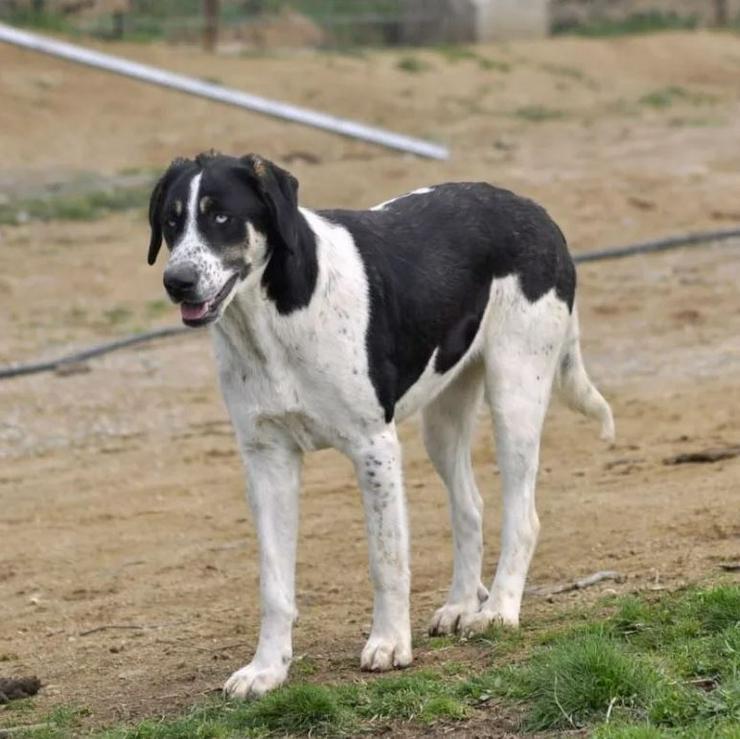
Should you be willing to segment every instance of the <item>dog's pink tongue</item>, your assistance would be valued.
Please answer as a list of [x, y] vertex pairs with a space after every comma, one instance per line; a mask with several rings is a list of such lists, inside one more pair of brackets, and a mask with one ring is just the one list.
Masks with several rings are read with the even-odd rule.
[[181, 303], [181, 315], [184, 320], [197, 320], [203, 317], [207, 311], [207, 304], [205, 303], [194, 304], [186, 303]]

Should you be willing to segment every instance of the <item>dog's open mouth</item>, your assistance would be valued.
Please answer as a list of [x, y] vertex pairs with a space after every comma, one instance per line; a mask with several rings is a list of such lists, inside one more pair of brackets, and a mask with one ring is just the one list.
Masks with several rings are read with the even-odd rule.
[[230, 294], [239, 276], [234, 274], [224, 285], [218, 293], [210, 300], [200, 303], [194, 303], [184, 302], [180, 304], [182, 320], [185, 324], [192, 327], [200, 326], [208, 323], [214, 320], [218, 317], [218, 309], [221, 304]]

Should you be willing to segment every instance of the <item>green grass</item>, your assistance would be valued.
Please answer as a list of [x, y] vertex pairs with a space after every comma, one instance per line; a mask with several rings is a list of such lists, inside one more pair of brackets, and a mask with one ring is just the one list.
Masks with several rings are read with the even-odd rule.
[[4, 12], [0, 12], [0, 20], [16, 26], [24, 27], [43, 32], [52, 33], [64, 33], [75, 34], [75, 29], [62, 14], [53, 12], [38, 12], [30, 8], [12, 8], [8, 7]]
[[406, 55], [399, 58], [396, 63], [396, 67], [400, 70], [405, 72], [414, 74], [423, 72], [428, 70], [432, 67], [429, 63], [415, 56], [410, 55]]
[[715, 103], [717, 99], [713, 96], [705, 93], [692, 92], [680, 86], [669, 86], [652, 91], [640, 98], [639, 102], [643, 105], [657, 109], [665, 109], [671, 107], [677, 103], [685, 103], [693, 105], [701, 105]]
[[513, 113], [514, 116], [530, 122], [542, 122], [561, 119], [566, 116], [562, 110], [548, 108], [541, 105], [527, 105], [516, 109]]
[[507, 73], [511, 70], [511, 63], [506, 62], [488, 57], [481, 57], [478, 58], [478, 63], [481, 69], [497, 71]]
[[145, 307], [145, 313], [148, 318], [157, 318], [167, 314], [172, 310], [172, 303], [162, 299], [154, 299], [146, 302]]
[[697, 25], [697, 19], [692, 16], [681, 16], [675, 13], [654, 12], [634, 13], [623, 19], [611, 19], [605, 18], [586, 21], [582, 23], [571, 23], [556, 25], [553, 29], [554, 34], [572, 34], [591, 37], [610, 37], [670, 30], [694, 29]]
[[119, 325], [128, 322], [133, 316], [132, 310], [124, 306], [115, 306], [104, 311], [103, 315], [107, 323], [113, 326]]
[[113, 212], [145, 207], [149, 197], [151, 188], [147, 187], [120, 188], [96, 191], [72, 196], [68, 195], [51, 195], [43, 197], [19, 200], [0, 205], [0, 225], [15, 225], [31, 221], [72, 220], [81, 221], [95, 220]]
[[700, 696], [667, 677], [660, 668], [641, 656], [634, 655], [607, 630], [571, 636], [557, 642], [550, 649], [536, 655], [527, 665], [511, 669], [505, 694], [529, 702], [525, 727], [531, 731], [577, 728], [605, 718], [616, 708], [640, 715], [648, 715], [659, 723], [681, 719], [687, 712], [692, 713]]
[[460, 61], [469, 61], [476, 62], [481, 69], [503, 72], [510, 72], [511, 66], [509, 63], [481, 55], [476, 50], [466, 46], [452, 45], [442, 45], [434, 48], [447, 62], [454, 64]]
[[[85, 713], [67, 709], [47, 718], [48, 726], [25, 735], [34, 739], [59, 739], [70, 735], [114, 739], [216, 739], [291, 735], [342, 736], [402, 731], [422, 735], [434, 724], [465, 726], [465, 719], [490, 716], [489, 702], [495, 700], [497, 716], [504, 714], [508, 721], [518, 721], [520, 733], [583, 730], [600, 739], [650, 739], [661, 737], [740, 739], [740, 585], [720, 585], [666, 594], [605, 599], [596, 609], [562, 612], [515, 632], [494, 628], [465, 646], [466, 660], [382, 677], [335, 684], [307, 682], [319, 668], [307, 658], [297, 661], [291, 683], [255, 702], [238, 702], [215, 698], [198, 704], [181, 717], [147, 720], [135, 726], [117, 726], [102, 732], [85, 733], [80, 722]], [[437, 637], [416, 645], [427, 651], [450, 649], [457, 643], [448, 637]], [[33, 720], [22, 710], [4, 721]]]
[[480, 58], [477, 52], [469, 47], [456, 45], [441, 45], [436, 47], [436, 51], [447, 61], [452, 63], [456, 63], [460, 61], [467, 60], [477, 61]]

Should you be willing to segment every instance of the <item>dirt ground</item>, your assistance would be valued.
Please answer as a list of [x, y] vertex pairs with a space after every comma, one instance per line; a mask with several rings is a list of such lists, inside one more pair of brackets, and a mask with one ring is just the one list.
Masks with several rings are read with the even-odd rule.
[[[291, 168], [301, 181], [305, 204], [364, 207], [408, 189], [448, 179], [487, 179], [539, 199], [561, 224], [575, 251], [676, 232], [740, 224], [740, 36], [698, 33], [598, 41], [566, 39], [482, 47], [473, 58], [430, 52], [244, 58], [206, 57], [198, 51], [160, 46], [114, 47], [123, 55], [447, 142], [454, 152], [450, 162], [421, 161], [0, 47], [0, 165], [5, 182], [93, 170], [108, 173], [165, 166], [172, 157], [213, 147], [231, 153], [260, 152]], [[88, 706], [93, 724], [174, 712], [216, 688], [250, 657], [258, 627], [257, 559], [237, 453], [216, 386], [208, 336], [197, 333], [108, 356], [67, 377], [50, 374], [0, 382], [0, 675], [38, 674], [45, 686], [35, 702], [37, 715], [60, 703]], [[740, 242], [584, 266], [578, 272], [584, 354], [592, 376], [614, 407], [619, 439], [611, 448], [598, 441], [596, 426], [553, 402], [544, 437], [538, 503], [543, 530], [529, 581], [534, 584], [567, 581], [603, 568], [619, 570], [627, 581], [547, 601], [526, 598], [522, 618], [596, 597], [606, 591], [678, 585], [714, 577], [721, 562], [740, 559], [740, 459], [673, 466], [663, 460], [681, 452], [740, 443]], [[145, 326], [174, 323], [177, 314], [162, 301], [161, 268], [146, 267], [147, 227], [140, 211], [91, 222], [36, 223], [0, 228], [0, 364], [46, 356]], [[305, 470], [298, 566], [299, 622], [294, 653], [320, 677], [354, 679], [371, 612], [362, 509], [348, 462], [332, 451], [309, 456]], [[452, 568], [445, 493], [426, 460], [415, 421], [402, 427], [413, 542], [413, 618], [417, 665], [446, 659], [426, 642], [425, 623], [443, 599]], [[486, 580], [493, 574], [498, 546], [498, 479], [488, 422], [483, 418], [474, 458], [486, 506]], [[422, 64], [415, 74], [397, 67], [410, 53]]]

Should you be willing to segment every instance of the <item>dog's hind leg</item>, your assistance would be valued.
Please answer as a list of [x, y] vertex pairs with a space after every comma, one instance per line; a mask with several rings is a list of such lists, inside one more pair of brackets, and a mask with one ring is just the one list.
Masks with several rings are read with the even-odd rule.
[[482, 398], [484, 370], [482, 362], [476, 361], [463, 370], [442, 393], [423, 410], [423, 430], [425, 446], [431, 460], [447, 489], [452, 527], [454, 560], [452, 581], [445, 604], [435, 612], [429, 627], [430, 635], [455, 633], [462, 615], [477, 613], [481, 601], [487, 597], [487, 592], [480, 581], [482, 560], [482, 501], [475, 482], [471, 459], [471, 438], [476, 424], [476, 413]]
[[486, 367], [486, 394], [493, 415], [498, 463], [500, 468], [503, 497], [503, 514], [500, 558], [488, 598], [477, 613], [461, 617], [460, 630], [464, 635], [483, 631], [493, 622], [514, 626], [518, 625], [521, 601], [528, 569], [538, 538], [539, 522], [535, 507], [535, 487], [538, 468], [541, 432], [561, 351], [570, 317], [567, 306], [551, 292], [531, 304], [515, 287], [506, 304], [492, 319], [488, 326], [484, 351]]

